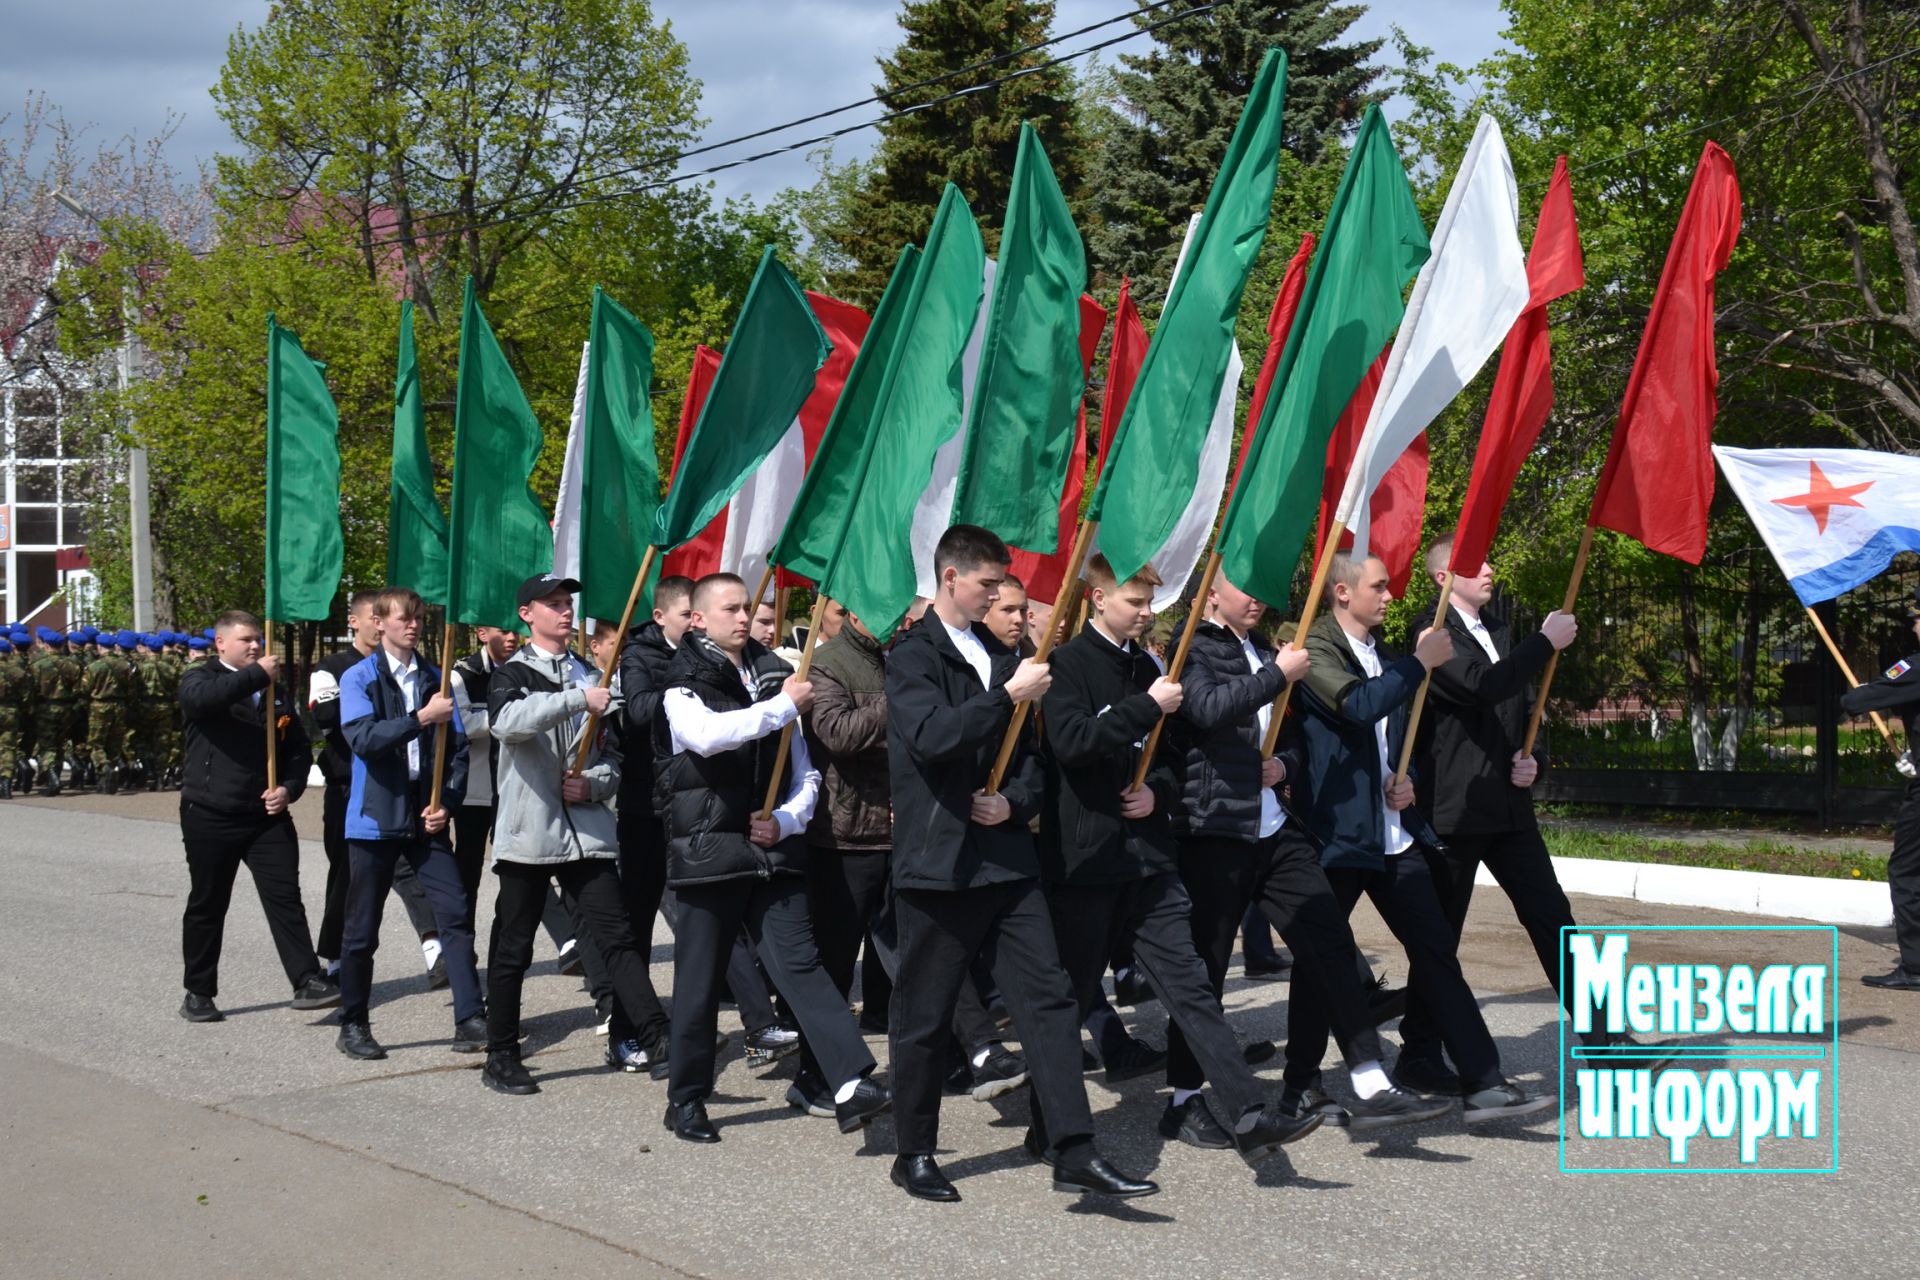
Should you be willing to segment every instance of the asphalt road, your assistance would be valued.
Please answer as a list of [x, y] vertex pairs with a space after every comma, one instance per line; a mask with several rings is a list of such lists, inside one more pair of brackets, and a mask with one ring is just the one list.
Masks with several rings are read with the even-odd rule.
[[[756, 1073], [730, 1050], [711, 1110], [726, 1140], [709, 1149], [676, 1142], [659, 1127], [664, 1085], [603, 1071], [587, 998], [540, 953], [525, 995], [531, 1064], [545, 1092], [512, 1100], [481, 1088], [473, 1060], [447, 1052], [451, 1015], [444, 993], [428, 993], [402, 911], [390, 910], [377, 972], [375, 1029], [392, 1056], [366, 1065], [339, 1056], [323, 1016], [292, 1012], [251, 887], [237, 886], [221, 977], [222, 1025], [179, 1020], [178, 926], [187, 882], [169, 795], [17, 801], [0, 807], [0, 929], [11, 942], [0, 970], [0, 1087], [6, 1099], [0, 1185], [0, 1276], [302, 1276], [429, 1275], [966, 1276], [997, 1273], [1361, 1277], [1439, 1274], [1910, 1275], [1920, 1248], [1911, 1202], [1912, 1153], [1920, 1142], [1920, 997], [1866, 991], [1855, 976], [1892, 963], [1888, 930], [1849, 930], [1841, 937], [1840, 1172], [1826, 1176], [1574, 1176], [1560, 1172], [1557, 1113], [1472, 1133], [1455, 1117], [1366, 1144], [1324, 1129], [1253, 1172], [1232, 1156], [1163, 1142], [1152, 1127], [1165, 1097], [1153, 1078], [1110, 1089], [1088, 1077], [1101, 1144], [1118, 1165], [1159, 1179], [1162, 1195], [1121, 1205], [1059, 1195], [1018, 1149], [1028, 1106], [1022, 1092], [988, 1105], [949, 1099], [942, 1117], [943, 1165], [965, 1197], [956, 1207], [913, 1203], [887, 1183], [891, 1121], [852, 1139], [783, 1105], [791, 1064]], [[1462, 954], [1512, 1076], [1532, 1088], [1554, 1088], [1560, 1047], [1554, 1006], [1503, 898], [1481, 892]], [[1245, 1036], [1282, 1034], [1287, 984], [1229, 983], [1228, 1010]], [[1577, 898], [1584, 923], [1755, 924], [1762, 920]], [[1355, 925], [1382, 968], [1401, 980], [1405, 962], [1364, 904]], [[309, 840], [302, 867], [313, 918], [325, 860]], [[1692, 941], [1686, 959], [1739, 959], [1738, 941]], [[1151, 1004], [1129, 1014], [1141, 1034], [1161, 1040], [1165, 1014]], [[319, 828], [303, 801], [303, 832]]]

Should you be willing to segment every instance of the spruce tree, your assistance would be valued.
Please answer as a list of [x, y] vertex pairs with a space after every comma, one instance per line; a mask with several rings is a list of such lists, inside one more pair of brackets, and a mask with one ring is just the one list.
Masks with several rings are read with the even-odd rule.
[[[1202, 208], [1266, 50], [1277, 46], [1288, 54], [1284, 147], [1293, 157], [1311, 166], [1343, 124], [1357, 121], [1380, 70], [1368, 64], [1381, 41], [1339, 42], [1365, 7], [1326, 0], [1228, 0], [1219, 9], [1155, 31], [1152, 53], [1122, 55], [1114, 72], [1105, 117], [1094, 130], [1103, 142], [1092, 162], [1089, 240], [1094, 262], [1111, 290], [1123, 275], [1132, 277], [1135, 297], [1155, 301], [1164, 292], [1188, 217]], [[1156, 12], [1135, 18], [1142, 27], [1165, 15]]]
[[[868, 306], [876, 301], [904, 243], [923, 241], [946, 182], [956, 183], [969, 201], [991, 253], [995, 252], [1005, 213], [1022, 120], [1034, 123], [1068, 199], [1074, 200], [1083, 184], [1073, 80], [1064, 65], [1026, 75], [892, 120], [880, 127], [881, 140], [865, 180], [829, 236], [835, 251], [854, 264], [848, 273], [829, 282], [841, 296]], [[900, 110], [997, 80], [1056, 55], [1051, 48], [1001, 60], [949, 80], [937, 78], [1046, 40], [1054, 14], [1053, 0], [908, 0], [899, 19], [906, 38], [880, 65], [883, 83], [874, 87], [888, 110]]]

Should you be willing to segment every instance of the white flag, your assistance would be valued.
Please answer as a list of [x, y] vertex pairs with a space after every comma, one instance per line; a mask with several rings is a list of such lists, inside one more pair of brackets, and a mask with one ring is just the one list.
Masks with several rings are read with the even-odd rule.
[[1853, 589], [1881, 573], [1899, 551], [1920, 551], [1920, 457], [1852, 449], [1737, 449], [1715, 445], [1712, 450], [1726, 478], [1801, 601], [1809, 607]]
[[1370, 498], [1396, 460], [1469, 383], [1503, 341], [1529, 300], [1530, 288], [1518, 228], [1518, 192], [1498, 122], [1483, 114], [1453, 183], [1431, 239], [1432, 253], [1417, 277], [1334, 516], [1353, 533], [1356, 556], [1367, 552]]
[[982, 295], [971, 334], [962, 356], [962, 398], [959, 429], [936, 449], [930, 480], [915, 509], [910, 531], [919, 595], [931, 599], [937, 588], [934, 566], [934, 552], [940, 538], [949, 527], [977, 381], [996, 278], [996, 263], [991, 257], [984, 260]]
[[553, 571], [556, 576], [578, 579], [580, 572], [580, 548], [583, 495], [582, 484], [585, 415], [590, 363], [590, 344], [583, 343], [575, 393], [553, 519]]

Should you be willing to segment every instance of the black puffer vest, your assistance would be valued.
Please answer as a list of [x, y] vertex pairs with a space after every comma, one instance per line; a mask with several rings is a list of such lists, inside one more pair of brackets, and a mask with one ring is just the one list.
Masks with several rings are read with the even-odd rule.
[[[763, 849], [748, 838], [749, 820], [764, 802], [782, 735], [776, 732], [711, 757], [673, 750], [667, 714], [657, 714], [653, 726], [656, 753], [655, 800], [666, 830], [669, 886], [677, 886], [805, 873], [805, 839], [797, 835]], [[729, 659], [698, 628], [687, 631], [668, 668], [665, 689], [689, 689], [710, 711], [735, 711], [776, 696], [793, 669], [763, 646], [749, 640], [744, 657], [756, 685], [751, 697]]]

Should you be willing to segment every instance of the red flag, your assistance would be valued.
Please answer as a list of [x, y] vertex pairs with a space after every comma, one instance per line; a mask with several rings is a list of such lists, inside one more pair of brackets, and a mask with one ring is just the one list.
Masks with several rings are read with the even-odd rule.
[[1266, 327], [1269, 341], [1244, 420], [1242, 441], [1233, 476], [1225, 494], [1229, 500], [1244, 467], [1274, 377], [1304, 289], [1308, 268], [1317, 239], [1313, 232], [1304, 233], [1300, 245], [1284, 272]]
[[[724, 508], [697, 536], [668, 554], [663, 563], [662, 576], [681, 575], [696, 579], [718, 570], [725, 529], [726, 513]], [[721, 354], [701, 343], [697, 346], [679, 421], [673, 463], [675, 475], [721, 362]]]
[[1098, 445], [1098, 463], [1103, 472], [1111, 445], [1123, 416], [1125, 405], [1141, 368], [1148, 344], [1148, 337], [1138, 311], [1130, 295], [1130, 281], [1124, 277], [1115, 308], [1115, 331], [1109, 358]]
[[[1058, 599], [1078, 522], [1086, 475], [1086, 415], [1083, 395], [1077, 419], [1075, 443], [1071, 453], [1060, 508], [1059, 540], [1056, 554], [1043, 555], [1014, 548], [1010, 572], [1023, 581], [1030, 599], [1050, 603]], [[1081, 295], [1079, 343], [1084, 375], [1090, 373], [1108, 313], [1091, 296]]]
[[1530, 299], [1505, 342], [1455, 539], [1449, 568], [1462, 576], [1476, 575], [1484, 564], [1499, 523], [1504, 502], [1552, 407], [1553, 392], [1547, 303], [1585, 286], [1584, 267], [1566, 157], [1558, 157], [1540, 213], [1528, 259]]
[[1733, 162], [1716, 143], [1709, 141], [1703, 150], [1652, 305], [1608, 457], [1597, 488], [1588, 524], [1628, 534], [1652, 549], [1697, 565], [1704, 553], [1714, 476], [1709, 437], [1717, 408], [1717, 370], [1714, 351], [1714, 286], [1716, 273], [1726, 266], [1739, 234], [1741, 203]]
[[[807, 296], [810, 306], [833, 345], [827, 361], [817, 372], [813, 390], [797, 415], [803, 433], [805, 457], [809, 466], [824, 435], [855, 358], [872, 322], [867, 312], [852, 304], [809, 290]], [[812, 580], [779, 568], [774, 581], [777, 587], [812, 586]], [[715, 519], [724, 520], [724, 513]]]
[[[1370, 500], [1370, 552], [1389, 568], [1391, 589], [1396, 596], [1403, 596], [1410, 581], [1422, 529], [1428, 476], [1428, 444], [1424, 432], [1396, 459]], [[1316, 541], [1316, 560], [1320, 555], [1384, 371], [1391, 346], [1390, 342], [1366, 373], [1336, 425], [1328, 446]], [[1351, 548], [1352, 535], [1343, 531], [1341, 549]]]

